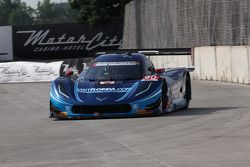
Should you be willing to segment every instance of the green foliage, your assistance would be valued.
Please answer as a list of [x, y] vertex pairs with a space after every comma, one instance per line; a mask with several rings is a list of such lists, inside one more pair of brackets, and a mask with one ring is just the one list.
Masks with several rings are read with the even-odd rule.
[[102, 21], [106, 21], [111, 19], [115, 17], [122, 16], [124, 15], [124, 9], [126, 4], [132, 0], [69, 0], [70, 6], [71, 4], [72, 9], [79, 11], [79, 15], [77, 17], [78, 21], [81, 22], [87, 22], [91, 24]]
[[75, 22], [73, 18], [74, 18], [72, 14], [70, 14], [76, 12], [72, 10], [71, 9], [69, 5], [70, 4], [63, 3], [59, 4], [51, 3], [50, 0], [43, 0], [43, 2], [38, 2], [37, 9], [36, 25], [37, 24], [46, 24], [65, 23], [70, 23]]
[[41, 2], [39, 0], [37, 7], [37, 12], [36, 23], [41, 24], [46, 24], [53, 23], [53, 22], [55, 15], [54, 8], [55, 10], [55, 4], [50, 2], [50, 0], [45, 0]]
[[22, 25], [43, 24], [68, 23], [74, 23], [75, 21], [76, 16], [78, 15], [78, 11], [71, 9], [70, 5], [67, 3], [61, 3], [57, 4], [53, 3], [52, 4], [50, 0], [47, 0], [39, 1], [37, 5], [37, 9], [33, 9], [30, 7], [26, 5], [27, 4], [20, 1], [22, 0], [0, 0], [0, 26], [5, 25]]
[[24, 3], [19, 0], [0, 0], [0, 25], [29, 25], [33, 23], [33, 16], [34, 10], [30, 7], [27, 6], [26, 3]]

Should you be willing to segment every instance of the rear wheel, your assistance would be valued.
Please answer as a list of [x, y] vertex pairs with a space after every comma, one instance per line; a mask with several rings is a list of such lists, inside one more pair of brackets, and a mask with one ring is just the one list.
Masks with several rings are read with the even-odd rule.
[[163, 81], [162, 86], [162, 93], [161, 102], [161, 106], [162, 112], [166, 112], [165, 111], [167, 107], [167, 101], [168, 103], [167, 94], [167, 85], [165, 81]]
[[184, 97], [186, 101], [186, 103], [183, 109], [188, 109], [191, 98], [191, 82], [189, 74], [187, 72], [186, 78], [186, 82], [185, 85], [186, 83], [185, 87], [186, 85], [185, 93]]
[[169, 97], [167, 92], [168, 90], [167, 86], [166, 81], [163, 81], [162, 88], [162, 104], [161, 102], [162, 112], [164, 113], [168, 112], [172, 112], [173, 110], [172, 98], [171, 93], [169, 93]]

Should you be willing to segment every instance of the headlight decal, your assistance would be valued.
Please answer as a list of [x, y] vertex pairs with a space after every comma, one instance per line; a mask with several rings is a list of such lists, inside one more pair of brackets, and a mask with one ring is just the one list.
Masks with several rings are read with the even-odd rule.
[[57, 98], [52, 94], [54, 93], [50, 93], [50, 97], [54, 100], [59, 103], [64, 103], [62, 104], [70, 105], [70, 104], [63, 101]]
[[133, 103], [140, 103], [148, 100], [156, 97], [161, 95], [162, 90], [161, 89], [162, 86], [160, 86], [155, 90], [157, 91], [155, 91], [150, 95], [146, 97], [135, 102]]
[[[65, 97], [69, 99], [69, 96], [67, 95], [65, 95], [67, 94], [63, 92], [61, 86], [62, 85], [58, 85], [58, 92]], [[64, 90], [65, 90], [65, 89], [64, 88]]]
[[148, 98], [143, 99], [143, 101], [146, 101], [150, 99], [150, 98], [154, 98], [156, 96], [160, 95], [162, 91], [160, 89], [157, 93], [152, 96], [146, 97]]
[[136, 82], [131, 88], [131, 90], [127, 92], [124, 96], [119, 99], [116, 100], [116, 102], [118, 102], [125, 99], [132, 91], [136, 90], [137, 85], [138, 87], [139, 82]]
[[150, 88], [152, 84], [152, 82], [150, 82], [150, 83], [146, 89], [136, 94], [135, 97], [136, 97], [148, 91]]

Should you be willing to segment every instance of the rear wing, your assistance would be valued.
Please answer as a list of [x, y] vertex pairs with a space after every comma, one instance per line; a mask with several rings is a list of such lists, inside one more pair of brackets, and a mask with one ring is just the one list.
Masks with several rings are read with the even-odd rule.
[[[190, 55], [191, 56], [192, 66], [190, 67], [185, 67], [189, 72], [193, 72], [195, 69], [194, 64], [194, 60], [192, 54], [192, 49], [186, 48], [181, 48], [183, 49], [178, 49], [164, 50], [158, 51], [160, 50], [142, 50], [137, 52], [139, 53], [150, 56], [181, 56], [186, 55], [186, 56]], [[167, 68], [170, 69], [174, 69], [172, 68]]]
[[124, 49], [112, 50], [100, 52], [97, 52], [96, 55], [111, 53], [123, 53], [127, 54], [136, 53], [140, 53], [146, 55], [192, 55], [192, 48], [169, 48], [165, 49]]
[[166, 71], [169, 71], [181, 69], [185, 68], [187, 71], [192, 72], [195, 70], [195, 67], [181, 67], [177, 68], [167, 68]]
[[144, 50], [138, 50], [138, 54], [139, 53], [146, 55], [161, 55], [165, 56], [168, 55], [166, 56], [175, 55], [173, 56], [178, 55], [192, 55], [192, 49], [190, 48], [170, 48], [168, 49], [160, 49]]
[[145, 55], [153, 58], [153, 56], [191, 56], [191, 67], [185, 67], [189, 72], [194, 71], [194, 60], [193, 49], [191, 48], [167, 48], [163, 49], [122, 49], [109, 51], [101, 52], [96, 53], [96, 55], [106, 54], [111, 53], [129, 54], [136, 53], [144, 54]]

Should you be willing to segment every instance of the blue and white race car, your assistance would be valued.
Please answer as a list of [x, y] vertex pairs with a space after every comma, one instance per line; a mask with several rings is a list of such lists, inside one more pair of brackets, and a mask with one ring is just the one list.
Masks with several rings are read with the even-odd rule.
[[74, 80], [69, 77], [59, 77], [51, 83], [50, 96], [50, 117], [62, 119], [94, 118], [103, 117], [118, 117], [141, 116], [162, 114], [174, 111], [180, 109], [187, 109], [191, 98], [191, 83], [189, 71], [187, 68], [178, 68], [166, 70], [164, 69], [156, 69], [150, 59], [144, 55], [139, 53], [130, 53], [128, 54], [104, 54], [96, 58], [94, 62], [86, 72], [82, 72], [78, 78]]

